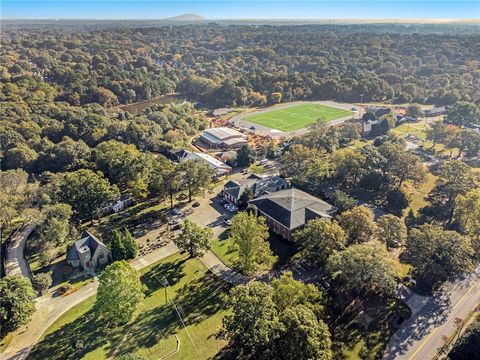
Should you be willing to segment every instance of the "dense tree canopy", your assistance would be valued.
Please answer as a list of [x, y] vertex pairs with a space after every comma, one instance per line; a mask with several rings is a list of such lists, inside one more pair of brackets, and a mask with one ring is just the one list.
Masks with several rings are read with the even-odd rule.
[[456, 206], [456, 200], [460, 195], [464, 195], [472, 189], [477, 187], [478, 181], [476, 176], [468, 165], [458, 160], [453, 160], [441, 163], [438, 173], [439, 178], [436, 182], [435, 186], [428, 195], [429, 205], [420, 210], [428, 220], [433, 219], [444, 222], [451, 222]]
[[402, 246], [405, 242], [407, 237], [407, 227], [402, 219], [394, 215], [386, 214], [381, 217], [378, 221], [377, 226], [377, 236], [380, 241], [386, 244], [387, 248], [394, 247]]
[[72, 206], [80, 218], [88, 218], [96, 215], [97, 211], [109, 201], [114, 200], [119, 194], [118, 189], [115, 185], [111, 185], [108, 180], [103, 177], [102, 173], [84, 169], [71, 173], [67, 173], [61, 181], [59, 198], [64, 202]]
[[433, 286], [451, 276], [460, 274], [473, 268], [473, 264], [472, 260], [473, 252], [471, 242], [469, 238], [461, 235], [455, 231], [445, 230], [440, 226], [431, 224], [426, 224], [411, 230], [406, 243], [406, 258], [408, 262], [414, 266], [416, 275], [428, 286]]
[[[26, 33], [7, 30], [2, 38], [3, 80], [14, 86], [19, 82], [39, 78], [46, 80], [32, 92], [33, 97], [49, 96], [76, 105], [95, 102], [106, 107], [148, 99], [177, 90], [212, 106], [253, 105], [303, 99], [333, 99], [350, 102], [392, 100], [401, 103], [407, 102], [449, 104], [462, 100], [478, 102], [479, 97], [478, 88], [474, 86], [478, 79], [476, 35], [454, 34], [434, 34], [424, 31], [412, 37], [401, 26], [383, 33], [380, 27], [364, 25], [361, 32], [354, 26], [335, 27], [326, 25], [306, 26], [256, 26], [206, 26], [176, 26], [172, 32], [171, 27], [107, 29], [67, 32], [57, 29], [31, 29]], [[17, 76], [22, 72], [29, 72], [29, 78], [20, 80]], [[440, 49], [438, 43], [445, 44]], [[7, 94], [15, 90], [9, 88]]]
[[34, 300], [36, 295], [28, 278], [18, 275], [16, 276], [10, 276], [0, 279], [0, 320], [0, 333], [4, 334], [17, 329], [18, 327], [27, 323], [31, 316], [35, 310], [35, 304]]
[[454, 346], [448, 355], [448, 358], [452, 360], [459, 360], [475, 358], [480, 352], [480, 318], [477, 317], [473, 323], [468, 327], [466, 332], [462, 336], [459, 340], [455, 342]]
[[368, 208], [364, 206], [358, 206], [350, 210], [343, 212], [339, 217], [339, 221], [341, 226], [345, 231], [348, 237], [350, 242], [365, 242], [370, 240], [375, 233], [377, 227], [374, 221], [374, 215], [372, 211]]
[[233, 315], [227, 315], [223, 320], [224, 332], [223, 336], [227, 338], [235, 351], [247, 355], [256, 351], [267, 348], [268, 344], [275, 339], [281, 326], [277, 309], [272, 299], [273, 289], [268, 285], [258, 282], [254, 282], [248, 286], [237, 286], [231, 291], [229, 304], [232, 308]]
[[300, 244], [303, 257], [313, 264], [319, 265], [323, 265], [331, 254], [335, 251], [339, 251], [344, 249], [347, 242], [347, 236], [344, 230], [335, 220], [323, 219], [320, 218], [309, 221], [304, 228], [295, 233], [295, 241]]
[[476, 249], [478, 252], [480, 244], [480, 188], [470, 190], [467, 194], [458, 196], [456, 200], [455, 218], [458, 222], [462, 230], [471, 237], [475, 241]]
[[212, 178], [215, 174], [213, 169], [205, 162], [200, 160], [187, 160], [179, 165], [178, 171], [182, 174], [181, 186], [186, 189], [188, 193], [188, 198], [190, 202], [193, 196], [205, 190], [211, 182]]
[[303, 359], [330, 359], [332, 355], [330, 333], [327, 326], [321, 319], [323, 311], [323, 295], [313, 284], [307, 285], [294, 279], [289, 271], [270, 285], [255, 281], [248, 284], [235, 287], [231, 292], [229, 298], [229, 304], [232, 308], [232, 314], [225, 317], [223, 321], [223, 328], [220, 335], [229, 341], [231, 349], [241, 358], [251, 357], [261, 359], [289, 359], [293, 357]]
[[395, 267], [384, 247], [377, 243], [369, 243], [352, 245], [345, 250], [334, 254], [329, 258], [327, 267], [328, 271], [342, 283], [349, 291], [367, 294], [374, 294], [390, 296], [393, 294], [397, 284], [396, 279], [397, 275]]
[[456, 125], [463, 126], [467, 125], [480, 124], [480, 109], [473, 103], [464, 101], [455, 103], [447, 112], [446, 120]]

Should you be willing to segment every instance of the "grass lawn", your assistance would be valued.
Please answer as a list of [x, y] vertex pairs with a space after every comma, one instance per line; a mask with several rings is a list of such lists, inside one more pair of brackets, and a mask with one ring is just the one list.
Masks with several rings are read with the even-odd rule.
[[233, 248], [233, 242], [227, 238], [214, 238], [211, 242], [211, 250], [227, 265], [231, 267], [235, 267], [235, 263], [238, 258], [238, 250]]
[[428, 126], [423, 122], [419, 122], [415, 123], [406, 123], [392, 129], [389, 131], [396, 135], [403, 138], [407, 137], [409, 135], [414, 135], [421, 139], [421, 144], [425, 150], [424, 151], [431, 154], [443, 154], [441, 153], [450, 154], [454, 159], [458, 154], [459, 150], [458, 148], [448, 149], [442, 144], [437, 144], [433, 148], [433, 143], [426, 139]]
[[10, 332], [10, 333], [6, 335], [2, 338], [1, 337], [0, 346], [0, 352], [3, 352], [7, 347], [10, 343], [14, 337], [14, 333], [12, 332]]
[[[410, 194], [411, 198], [410, 207], [416, 214], [419, 209], [429, 204], [425, 198], [433, 188], [435, 184], [438, 177], [428, 172], [427, 174], [426, 181], [417, 189], [411, 188], [406, 186], [406, 191]], [[405, 211], [404, 215], [408, 215], [408, 211]]]
[[[268, 240], [270, 244], [270, 248], [277, 259], [272, 266], [263, 265], [259, 271], [269, 270], [273, 268], [275, 269], [279, 269], [286, 265], [292, 256], [297, 252], [297, 248], [291, 244], [288, 243], [275, 234], [271, 234]], [[227, 265], [232, 268], [236, 268], [236, 262], [238, 258], [238, 251], [233, 246], [233, 242], [227, 238], [219, 239], [221, 238], [216, 238], [211, 241], [211, 250]]]
[[[95, 300], [95, 295], [70, 310], [62, 316], [46, 331], [41, 340], [32, 351], [29, 359], [105, 359], [128, 352], [134, 352], [148, 359], [159, 359], [174, 350], [176, 346], [176, 334], [180, 342], [179, 352], [170, 357], [170, 359], [212, 359], [225, 345], [224, 341], [215, 339], [215, 335], [220, 328], [222, 319], [226, 312], [223, 308], [230, 285], [223, 282], [210, 273], [198, 259], [189, 259], [179, 254], [175, 254], [142, 271], [142, 281], [147, 287], [145, 300], [136, 319], [125, 325], [111, 329], [105, 329], [92, 310]], [[171, 302], [173, 298], [187, 328], [182, 326], [176, 311]], [[79, 338], [83, 343], [84, 349], [75, 352], [74, 345]], [[165, 290], [160, 282], [164, 277], [170, 285], [166, 288], [168, 303], [165, 298]]]
[[335, 108], [323, 105], [310, 103], [311, 104], [300, 104], [265, 112], [245, 116], [246, 120], [271, 128], [283, 131], [292, 131], [304, 128], [315, 123], [319, 118], [323, 118], [328, 121], [332, 121], [341, 118], [352, 115], [354, 113], [347, 110]]
[[404, 137], [410, 134], [416, 135], [418, 137], [422, 139], [426, 139], [426, 131], [427, 127], [424, 122], [419, 122], [415, 123], [406, 123], [394, 128], [395, 129], [389, 130], [393, 133], [398, 136]]

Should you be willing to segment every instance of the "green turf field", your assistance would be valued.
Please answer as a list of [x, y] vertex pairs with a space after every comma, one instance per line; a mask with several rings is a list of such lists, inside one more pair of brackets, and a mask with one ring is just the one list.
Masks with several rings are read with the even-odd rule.
[[319, 118], [323, 118], [328, 121], [332, 121], [344, 117], [354, 114], [351, 111], [340, 109], [318, 104], [313, 104], [300, 104], [289, 107], [246, 116], [245, 119], [251, 122], [271, 128], [283, 131], [292, 131], [304, 128], [315, 123]]

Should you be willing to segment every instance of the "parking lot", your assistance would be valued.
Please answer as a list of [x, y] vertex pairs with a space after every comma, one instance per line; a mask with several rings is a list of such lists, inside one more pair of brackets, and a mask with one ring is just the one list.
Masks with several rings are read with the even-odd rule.
[[[171, 213], [169, 216], [169, 222], [171, 223], [171, 227], [175, 226], [172, 222], [176, 220], [180, 222], [184, 219], [187, 218], [202, 226], [212, 229], [214, 236], [220, 237], [225, 235], [227, 224], [226, 222], [232, 218], [238, 209], [234, 208], [227, 209], [223, 205], [224, 201], [220, 194], [223, 188], [223, 184], [229, 180], [239, 180], [244, 179], [250, 175], [249, 173], [235, 173], [228, 178], [228, 180], [223, 181], [217, 185], [211, 190], [205, 193], [203, 197], [195, 199], [192, 203], [188, 204], [183, 207], [178, 209], [179, 210], [178, 214]], [[194, 206], [195, 204], [199, 206]]]

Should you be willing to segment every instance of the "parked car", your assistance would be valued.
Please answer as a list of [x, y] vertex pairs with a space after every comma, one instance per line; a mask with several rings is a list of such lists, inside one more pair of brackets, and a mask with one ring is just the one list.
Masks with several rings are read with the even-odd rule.
[[327, 281], [328, 277], [326, 276], [325, 276], [321, 278], [320, 281], [321, 284], [324, 289], [328, 290], [330, 287], [331, 286], [328, 280]]
[[366, 203], [365, 205], [364, 203], [364, 206], [373, 211], [375, 211], [377, 209], [377, 205], [376, 207], [375, 205]]
[[56, 296], [60, 296], [64, 294], [71, 289], [71, 285], [70, 284], [67, 284], [63, 285], [56, 290], [55, 293]]
[[226, 225], [229, 226], [233, 223], [232, 222], [230, 219], [225, 219], [223, 220]]
[[175, 215], [181, 215], [181, 211], [179, 209], [175, 208], [173, 210], [172, 208], [172, 213]]
[[180, 221], [176, 219], [173, 219], [169, 221], [168, 224], [171, 225], [177, 225], [181, 222]]
[[182, 228], [182, 224], [181, 223], [177, 223], [179, 224], [172, 225], [170, 229], [171, 231], [180, 230]]

